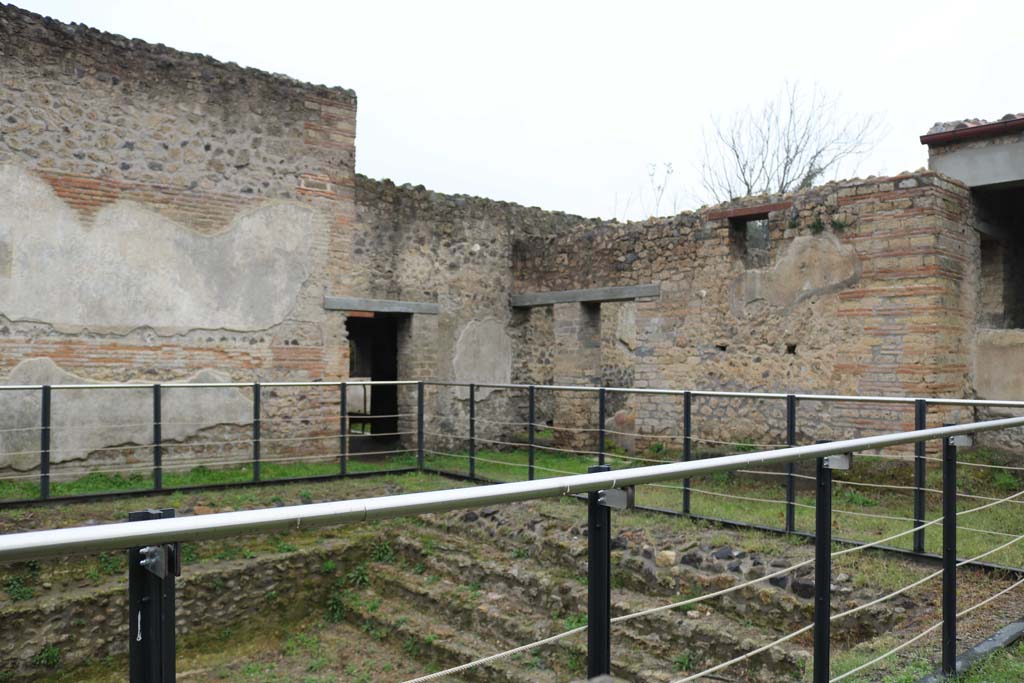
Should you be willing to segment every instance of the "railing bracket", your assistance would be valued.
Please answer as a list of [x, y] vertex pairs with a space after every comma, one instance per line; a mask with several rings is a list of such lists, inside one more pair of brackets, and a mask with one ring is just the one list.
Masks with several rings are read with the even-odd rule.
[[628, 487], [603, 490], [598, 492], [598, 504], [607, 507], [618, 510], [633, 509], [635, 505], [635, 486], [626, 486]]
[[150, 573], [161, 579], [166, 578], [169, 573], [176, 577], [180, 577], [181, 573], [180, 564], [180, 551], [178, 543], [141, 547], [139, 565]]
[[827, 469], [845, 471], [851, 470], [853, 458], [853, 453], [845, 453], [823, 457], [823, 467]]

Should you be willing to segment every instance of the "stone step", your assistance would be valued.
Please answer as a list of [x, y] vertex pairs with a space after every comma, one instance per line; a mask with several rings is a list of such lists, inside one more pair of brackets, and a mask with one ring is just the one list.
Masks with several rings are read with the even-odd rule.
[[[407, 593], [396, 591], [396, 585], [376, 574], [373, 585], [346, 593], [344, 598], [346, 602], [345, 619], [359, 627], [371, 637], [390, 639], [401, 644], [405, 653], [423, 663], [423, 673], [463, 664], [494, 653], [503, 648], [493, 642], [493, 634], [464, 627], [457, 618], [452, 622], [450, 610], [444, 609], [424, 610], [421, 605], [411, 603], [407, 598]], [[528, 654], [495, 660], [445, 679], [459, 681], [478, 681], [482, 683], [557, 683], [570, 677], [558, 674], [541, 661]]]
[[[478, 613], [462, 620], [461, 625], [468, 628], [492, 628], [497, 633], [509, 635], [508, 647], [521, 643], [524, 634], [514, 626], [521, 622], [546, 625], [525, 635], [529, 641], [567, 630], [566, 617], [582, 621], [586, 608], [586, 587], [575, 578], [555, 578], [550, 571], [521, 558], [486, 559], [468, 556], [468, 549], [455, 539], [412, 538], [403, 536], [395, 539], [395, 548], [404, 561], [444, 585], [458, 587], [472, 586], [474, 591], [516, 613], [514, 621], [503, 630], [496, 625], [477, 623]], [[776, 634], [735, 621], [703, 606], [687, 610], [667, 611], [614, 626], [613, 639], [617, 641], [616, 664], [634, 672], [646, 672], [638, 680], [658, 680], [653, 671], [671, 671], [679, 662], [690, 663], [732, 658], [770, 641]], [[749, 668], [753, 673], [761, 669], [777, 673], [779, 665], [802, 666], [806, 653], [790, 646], [783, 646], [754, 657]], [[416, 578], [394, 578], [392, 589], [427, 609], [438, 609], [436, 592], [422, 590]], [[652, 605], [650, 597], [624, 589], [615, 589], [613, 593], [613, 616], [639, 611]], [[634, 653], [634, 658], [647, 659], [630, 665], [622, 653]], [[460, 595], [457, 591], [448, 602], [450, 608], [461, 603]], [[424, 543], [430, 546], [432, 554], [421, 554]]]
[[[538, 612], [529, 602], [509, 593], [472, 588], [444, 577], [427, 582], [422, 575], [411, 574], [398, 567], [376, 565], [374, 569], [374, 590], [378, 594], [400, 602], [422, 614], [433, 615], [435, 624], [441, 617], [447, 625], [462, 632], [486, 634], [490, 647], [479, 654], [485, 655], [512, 648], [562, 632], [580, 624], [568, 621], [563, 616]], [[615, 654], [613, 665], [618, 675], [630, 681], [669, 681], [672, 675], [670, 664], [652, 655], [640, 643], [621, 640]], [[586, 659], [586, 636], [582, 634], [530, 650], [524, 657], [535, 662], [545, 661], [560, 672], [570, 676]], [[580, 617], [582, 613], [574, 612], [573, 616]]]
[[[612, 551], [613, 582], [650, 597], [661, 596], [671, 601], [682, 595], [700, 595], [727, 588], [777, 571], [790, 565], [786, 560], [726, 547], [705, 548], [692, 541], [677, 544], [680, 550], [657, 551], [651, 545], [637, 545]], [[526, 553], [548, 568], [557, 567], [580, 576], [586, 573], [586, 530], [576, 525], [578, 513], [561, 516], [533, 508], [525, 524], [515, 525], [506, 506], [478, 512], [473, 511], [431, 516], [425, 522], [445, 531], [448, 536], [460, 536], [476, 543], [492, 544], [500, 539], [501, 546], [519, 554]], [[732, 615], [738, 620], [782, 635], [813, 621], [813, 567], [807, 567], [717, 598], [711, 604], [715, 612]], [[896, 625], [904, 608], [913, 606], [903, 599], [875, 606], [836, 623], [836, 643], [857, 642], [886, 633]], [[863, 603], [876, 595], [854, 596], [848, 584], [833, 585], [833, 610], [838, 612]], [[627, 531], [612, 543], [630, 546]]]
[[[450, 535], [420, 536], [400, 535], [394, 539], [395, 548], [411, 567], [421, 563], [432, 572], [449, 577], [453, 580], [478, 584], [488, 590], [504, 586], [507, 592], [518, 595], [548, 611], [567, 613], [586, 603], [586, 563], [571, 570], [564, 567], [554, 570], [546, 563], [538, 564], [532, 558], [517, 556], [515, 549], [507, 550], [488, 549], [486, 555], [480, 552], [480, 547], [471, 540], [461, 540]], [[637, 605], [641, 609], [680, 600], [682, 595], [651, 595], [645, 590], [635, 590], [618, 584], [613, 590], [614, 601]], [[784, 623], [777, 622], [765, 627], [741, 616], [742, 624], [735, 629], [742, 633], [783, 635], [793, 629], [783, 630]], [[734, 621], [732, 609], [721, 610], [720, 600], [716, 599], [689, 608]], [[736, 593], [746, 593], [749, 599], [764, 599], [754, 586]], [[728, 583], [713, 583], [693, 595], [712, 591], [732, 584]], [[803, 620], [794, 629], [808, 622]]]

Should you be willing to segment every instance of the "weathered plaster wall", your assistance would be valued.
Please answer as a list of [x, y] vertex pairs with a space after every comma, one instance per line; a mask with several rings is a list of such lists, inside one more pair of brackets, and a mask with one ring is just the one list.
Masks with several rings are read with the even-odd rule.
[[[146, 462], [152, 461], [148, 446], [152, 443], [151, 385], [141, 385], [138, 389], [94, 390], [58, 389], [51, 424], [51, 461], [54, 465], [88, 459], [92, 465], [101, 460], [116, 460], [130, 454], [139, 447]], [[167, 443], [185, 441], [205, 430], [221, 425], [246, 425], [252, 422], [252, 398], [235, 388], [169, 389], [163, 392], [161, 404], [166, 420], [162, 427], [162, 437]], [[37, 391], [1, 391], [0, 396], [0, 469], [9, 467], [22, 472], [35, 468], [40, 460], [34, 451], [39, 445], [39, 429], [24, 427], [39, 424], [41, 396]], [[11, 373], [6, 383], [16, 385], [87, 385], [95, 383], [62, 370], [46, 357], [22, 361]], [[229, 381], [228, 377], [218, 372], [205, 370], [185, 379], [185, 383], [212, 383]], [[172, 464], [177, 451], [169, 449], [168, 464]]]
[[[67, 25], [0, 4], [0, 206], [0, 375], [9, 384], [40, 360], [52, 361], [51, 374], [86, 382], [183, 381], [215, 371], [220, 378], [233, 380], [338, 379], [348, 374], [348, 353], [343, 316], [322, 310], [323, 292], [350, 286], [354, 185], [355, 94], [348, 90], [315, 86], [75, 25]], [[55, 396], [56, 454], [65, 452], [61, 434], [100, 418], [70, 404], [71, 393]], [[118, 427], [76, 444], [75, 459], [83, 448], [109, 448], [94, 455], [100, 460], [141, 439], [137, 429]], [[101, 424], [131, 425], [148, 409], [148, 397], [134, 402], [105, 398]], [[263, 404], [267, 419], [293, 415], [302, 398], [268, 392]], [[169, 404], [166, 419], [214, 424], [239, 421], [208, 410], [198, 421]], [[28, 428], [38, 426], [38, 413], [29, 407], [17, 413]], [[244, 429], [218, 434], [219, 438], [244, 439]], [[284, 422], [273, 422], [267, 433], [283, 429]], [[224, 461], [239, 459], [221, 450]], [[134, 458], [126, 448], [121, 461]]]
[[986, 398], [998, 400], [1019, 400], [1024, 394], [1024, 355], [1021, 351], [1024, 346], [1024, 330], [993, 330], [987, 329], [978, 331], [977, 348], [974, 365], [974, 384], [978, 394]]
[[122, 201], [104, 206], [86, 225], [46, 182], [19, 165], [0, 166], [0, 203], [6, 208], [0, 216], [0, 240], [5, 244], [6, 262], [0, 274], [0, 308], [9, 319], [49, 323], [61, 331], [83, 329], [126, 331], [145, 326], [164, 331], [202, 329], [261, 330], [281, 323], [296, 305], [298, 296], [318, 258], [311, 251], [316, 233], [323, 232], [323, 222], [312, 208], [288, 201], [265, 202], [242, 211], [220, 232], [206, 236], [167, 218], [144, 204]]
[[236, 379], [341, 377], [347, 369], [342, 319], [321, 310], [323, 290], [347, 283], [353, 203], [355, 95], [347, 90], [317, 86], [46, 19], [4, 4], [0, 14], [0, 190], [5, 208], [0, 227], [5, 265], [0, 273], [0, 372], [7, 373], [25, 358], [48, 357], [70, 373], [93, 379], [180, 378], [213, 366]]

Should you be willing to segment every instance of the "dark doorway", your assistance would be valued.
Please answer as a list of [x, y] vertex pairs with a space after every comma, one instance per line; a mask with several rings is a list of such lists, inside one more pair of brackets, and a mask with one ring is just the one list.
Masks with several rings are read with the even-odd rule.
[[980, 272], [978, 310], [978, 319], [981, 326], [1000, 329], [1024, 329], [1024, 270], [1020, 266], [1024, 253], [1024, 181], [992, 187], [974, 189], [972, 193], [976, 211], [976, 227], [980, 233]]
[[[355, 379], [369, 379], [375, 381], [392, 381], [398, 379], [398, 317], [378, 313], [348, 317], [346, 324], [350, 350], [350, 378]], [[375, 386], [365, 392], [360, 388], [352, 387], [349, 405], [350, 425], [353, 433], [382, 434], [391, 434], [398, 431], [398, 398], [396, 386]], [[374, 447], [380, 446], [389, 439], [372, 439]], [[371, 439], [357, 439], [352, 441], [354, 448], [359, 442], [370, 443]]]

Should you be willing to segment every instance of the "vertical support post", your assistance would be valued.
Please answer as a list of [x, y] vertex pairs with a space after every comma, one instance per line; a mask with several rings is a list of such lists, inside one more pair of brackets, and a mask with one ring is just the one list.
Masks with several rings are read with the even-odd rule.
[[152, 388], [153, 432], [153, 486], [154, 490], [158, 491], [162, 489], [162, 418], [161, 395], [161, 384], [155, 383]]
[[826, 458], [818, 458], [816, 477], [815, 526], [815, 587], [814, 620], [813, 683], [828, 683], [830, 674], [830, 612], [831, 590], [831, 559], [832, 471], [826, 464]]
[[536, 386], [531, 384], [528, 388], [528, 479], [532, 481], [535, 477], [535, 432], [536, 410]]
[[956, 672], [957, 606], [956, 583], [957, 524], [956, 507], [957, 495], [956, 470], [957, 448], [952, 437], [945, 437], [943, 441], [942, 465], [943, 471], [943, 607], [942, 646], [942, 671], [945, 676], [953, 676]]
[[[786, 501], [785, 530], [790, 533], [795, 532], [795, 464], [791, 462], [786, 465]], [[797, 403], [795, 395], [789, 393], [786, 398], [786, 441], [788, 446], [792, 447], [796, 445], [796, 413]]]
[[[692, 395], [690, 391], [685, 391], [683, 395], [683, 453], [682, 458], [684, 462], [690, 461], [692, 457]], [[683, 479], [683, 513], [689, 515], [691, 504], [690, 478]]]
[[253, 411], [252, 452], [253, 482], [259, 482], [261, 478], [260, 466], [261, 448], [261, 389], [259, 381], [253, 383]]
[[425, 456], [424, 452], [425, 438], [425, 389], [423, 381], [418, 381], [417, 385], [417, 467], [421, 472], [424, 468]]
[[598, 421], [598, 450], [599, 456], [598, 465], [605, 465], [605, 447], [606, 437], [605, 424], [606, 402], [606, 388], [602, 386], [598, 392], [598, 410], [599, 414]]
[[[180, 560], [176, 543], [144, 548], [133, 548], [128, 551], [129, 635], [129, 683], [175, 683], [175, 576], [180, 575]], [[135, 521], [175, 517], [173, 509], [136, 511], [129, 514], [129, 521]]]
[[475, 401], [476, 385], [471, 383], [469, 387], [469, 475], [470, 479], [475, 479], [476, 434], [476, 408]]
[[41, 419], [40, 442], [40, 498], [47, 500], [50, 496], [50, 459], [51, 437], [51, 386], [45, 384], [41, 389]]
[[348, 401], [347, 382], [342, 381], [339, 386], [340, 394], [339, 418], [340, 436], [339, 448], [340, 450], [340, 475], [347, 475], [348, 447]]
[[[917, 441], [915, 445], [914, 470], [914, 526], [919, 527], [924, 524], [926, 512], [925, 494], [924, 490], [926, 482], [926, 441]], [[915, 410], [914, 430], [922, 430], [926, 428], [927, 422], [927, 402], [923, 399], [917, 399], [914, 404]], [[925, 529], [917, 529], [913, 535], [913, 549], [915, 553], [923, 553], [925, 549]]]
[[[610, 674], [610, 579], [611, 509], [599, 503], [600, 492], [588, 492], [588, 678]], [[588, 467], [588, 473], [606, 472], [612, 469], [607, 464]]]

